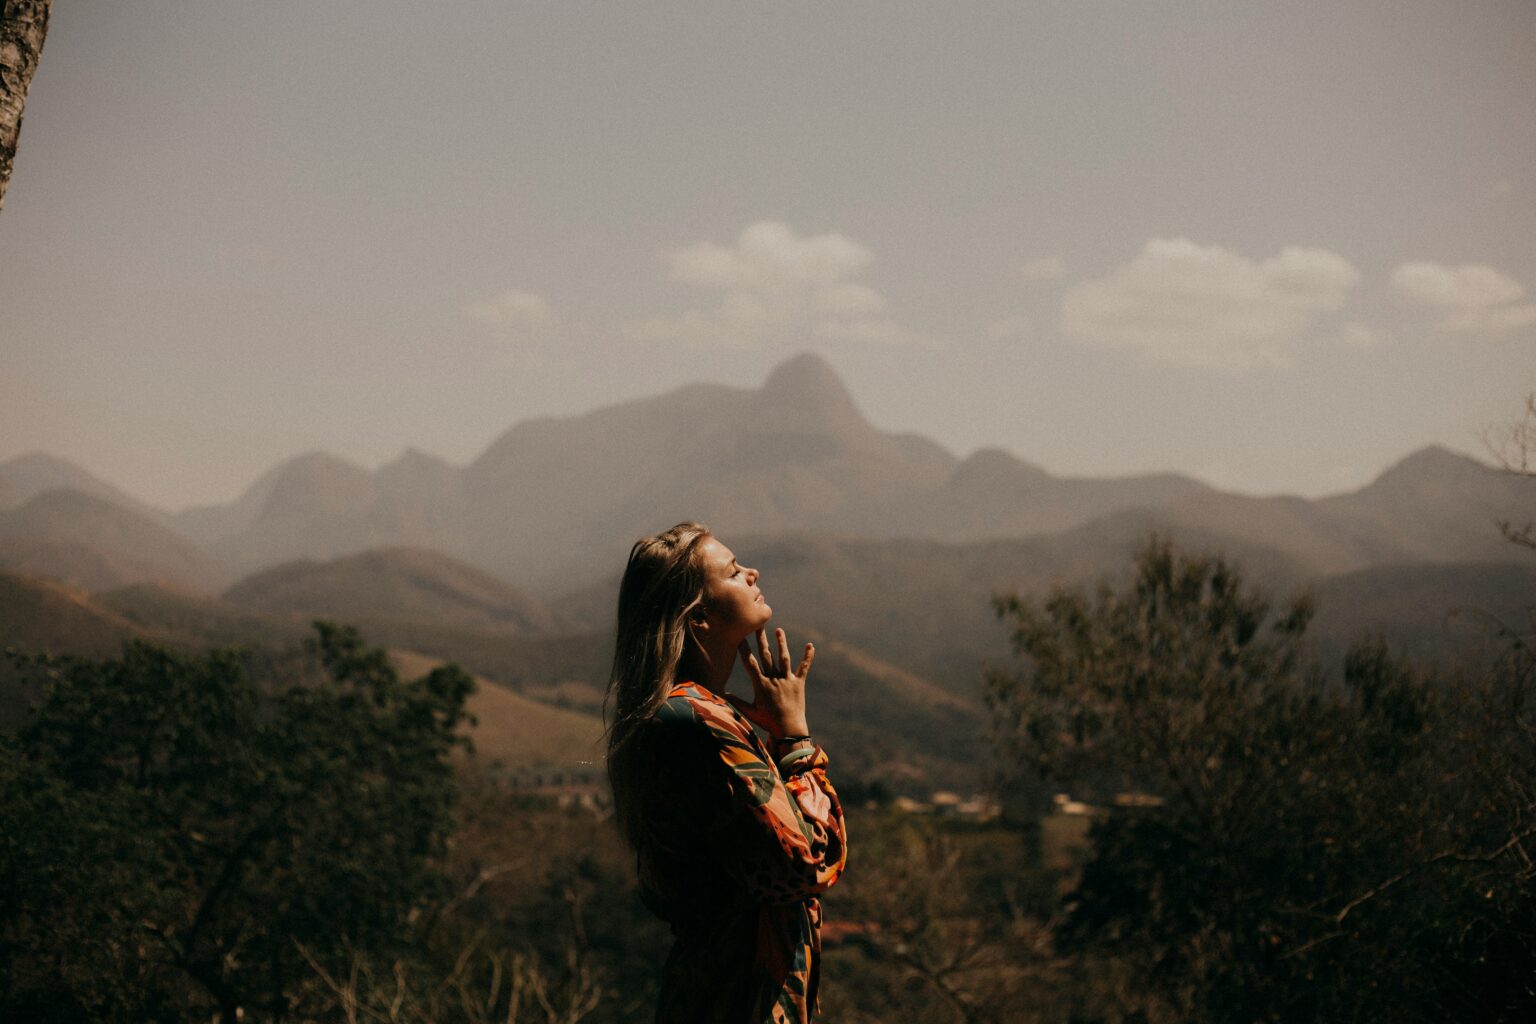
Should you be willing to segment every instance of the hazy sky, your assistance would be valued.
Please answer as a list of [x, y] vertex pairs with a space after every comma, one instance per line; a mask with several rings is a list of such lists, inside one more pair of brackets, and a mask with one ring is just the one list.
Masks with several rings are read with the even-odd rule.
[[0, 458], [44, 448], [164, 507], [229, 499], [274, 462], [316, 448], [375, 466], [414, 446], [462, 464], [520, 418], [583, 411], [700, 379], [755, 387], [772, 365], [805, 348], [825, 353], [877, 426], [930, 435], [959, 453], [998, 445], [1056, 472], [1092, 475], [1175, 468], [1240, 491], [1322, 493], [1357, 486], [1412, 449], [1433, 441], [1476, 453], [1480, 427], [1514, 418], [1536, 375], [1536, 3], [1343, 1], [1274, 4], [1140, 0], [972, 3], [818, 2], [234, 2], [58, 0], [0, 221]]

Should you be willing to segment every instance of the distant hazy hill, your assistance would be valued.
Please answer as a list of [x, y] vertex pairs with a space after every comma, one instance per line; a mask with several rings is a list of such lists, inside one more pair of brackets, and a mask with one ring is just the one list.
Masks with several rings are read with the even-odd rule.
[[150, 517], [100, 497], [62, 487], [37, 494], [17, 508], [0, 512], [0, 564], [98, 589], [149, 581], [163, 581], [204, 590], [214, 590], [227, 578], [221, 565], [186, 539]]
[[1205, 484], [1178, 474], [1159, 474], [1098, 480], [1054, 476], [999, 449], [982, 449], [957, 465], [942, 487], [912, 496], [886, 510], [884, 534], [961, 541], [1026, 536], [1063, 530], [1122, 509], [1158, 507], [1186, 496], [1210, 492]]
[[290, 562], [249, 576], [227, 589], [223, 598], [231, 603], [264, 611], [351, 621], [393, 619], [476, 628], [523, 631], [548, 631], [557, 624], [550, 612], [526, 594], [488, 574], [438, 552], [418, 548], [391, 547], [372, 550], [322, 563], [311, 561]]
[[1389, 546], [1406, 556], [1398, 561], [1434, 561], [1507, 560], [1512, 553], [1496, 527], [1500, 520], [1510, 519], [1520, 523], [1536, 518], [1536, 478], [1501, 472], [1438, 446], [1429, 446], [1407, 456], [1383, 472], [1374, 482], [1358, 491], [1318, 501], [1316, 506], [1368, 541]]
[[1396, 649], [1414, 655], [1437, 657], [1456, 655], [1473, 658], [1503, 645], [1495, 636], [1501, 626], [1529, 635], [1536, 625], [1536, 557], [1522, 558], [1517, 562], [1397, 565], [1376, 567], [1321, 580], [1312, 588], [1319, 607], [1311, 632], [1325, 649], [1337, 652], [1368, 632], [1381, 636]]
[[14, 508], [47, 491], [69, 489], [95, 497], [159, 522], [165, 521], [165, 514], [138, 500], [122, 490], [101, 480], [76, 464], [43, 452], [31, 452], [0, 463], [0, 509]]
[[290, 465], [308, 457], [302, 455], [297, 459], [266, 471], [231, 503], [190, 507], [172, 516], [172, 522], [176, 529], [199, 545], [210, 549], [222, 541], [246, 530], [257, 520], [283, 471]]

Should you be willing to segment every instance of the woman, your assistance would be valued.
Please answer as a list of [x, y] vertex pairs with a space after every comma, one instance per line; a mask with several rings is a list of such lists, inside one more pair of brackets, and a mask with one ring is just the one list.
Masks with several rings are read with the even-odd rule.
[[[656, 1020], [670, 1024], [805, 1024], [816, 1009], [819, 955], [820, 893], [837, 881], [845, 862], [843, 815], [835, 792], [825, 774], [826, 756], [810, 737], [803, 694], [815, 651], [809, 643], [793, 672], [784, 630], [776, 630], [773, 652], [765, 632], [772, 613], [759, 590], [756, 570], [739, 565], [733, 553], [701, 524], [688, 522], [634, 544], [620, 588], [615, 656], [608, 691], [615, 713], [608, 738], [608, 766], [619, 824], [636, 853], [642, 896], [671, 925], [676, 941], [664, 969]], [[754, 693], [750, 702], [725, 691], [735, 658], [741, 658]], [[766, 745], [754, 732], [749, 721], [768, 734]]]

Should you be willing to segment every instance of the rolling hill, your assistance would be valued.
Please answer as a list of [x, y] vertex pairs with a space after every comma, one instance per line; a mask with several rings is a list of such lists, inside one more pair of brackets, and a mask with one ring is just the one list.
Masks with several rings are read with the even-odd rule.
[[121, 489], [102, 480], [76, 464], [43, 452], [30, 452], [0, 463], [0, 509], [15, 508], [48, 491], [68, 489], [92, 496], [150, 519], [162, 522], [167, 518], [163, 513], [140, 501]]
[[225, 601], [248, 608], [307, 617], [356, 621], [399, 620], [498, 630], [550, 632], [558, 624], [550, 611], [521, 591], [484, 572], [433, 550], [388, 546], [324, 562], [304, 560], [282, 564], [240, 580], [222, 595]]
[[159, 581], [211, 592], [228, 579], [222, 566], [190, 541], [149, 516], [97, 496], [65, 487], [37, 493], [18, 508], [0, 511], [0, 565], [54, 577], [94, 589], [106, 589], [138, 582]]

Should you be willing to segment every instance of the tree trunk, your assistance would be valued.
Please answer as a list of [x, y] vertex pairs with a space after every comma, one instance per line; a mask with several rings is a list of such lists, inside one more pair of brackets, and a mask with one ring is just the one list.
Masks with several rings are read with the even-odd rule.
[[26, 93], [37, 67], [46, 34], [51, 0], [0, 0], [4, 4], [0, 11], [0, 208], [3, 208], [4, 195], [10, 176], [18, 142]]

